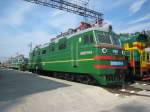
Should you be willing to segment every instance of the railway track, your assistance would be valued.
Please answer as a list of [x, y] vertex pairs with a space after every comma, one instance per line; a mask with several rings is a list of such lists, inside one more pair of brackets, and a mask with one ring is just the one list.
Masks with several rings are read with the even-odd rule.
[[[134, 95], [139, 96], [150, 97], [150, 83], [148, 82], [141, 81], [137, 81], [133, 84], [135, 85], [128, 84], [125, 85], [125, 88], [120, 87], [114, 88], [112, 88], [108, 87], [110, 88], [105, 87], [105, 89], [112, 93], [121, 95], [130, 96]], [[148, 86], [149, 89], [146, 89], [145, 86]], [[135, 84], [136, 86], [138, 83], [138, 85], [136, 88]]]
[[149, 85], [150, 85], [150, 81], [135, 81], [136, 84]]

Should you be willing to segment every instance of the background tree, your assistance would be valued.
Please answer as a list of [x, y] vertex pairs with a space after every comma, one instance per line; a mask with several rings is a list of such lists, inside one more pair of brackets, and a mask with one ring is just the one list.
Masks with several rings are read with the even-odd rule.
[[147, 31], [146, 32], [146, 33], [148, 36], [147, 46], [150, 47], [150, 30], [149, 30]]

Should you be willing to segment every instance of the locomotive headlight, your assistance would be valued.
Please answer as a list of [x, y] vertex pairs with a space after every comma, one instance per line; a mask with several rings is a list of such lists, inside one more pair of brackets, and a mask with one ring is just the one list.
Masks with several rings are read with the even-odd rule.
[[107, 49], [106, 48], [102, 48], [102, 53], [107, 53]]

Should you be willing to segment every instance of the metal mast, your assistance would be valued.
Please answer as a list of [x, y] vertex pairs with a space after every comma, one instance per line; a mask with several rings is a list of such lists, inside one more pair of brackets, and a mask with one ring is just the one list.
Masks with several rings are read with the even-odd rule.
[[88, 8], [87, 5], [88, 7], [88, 1], [90, 0], [86, 1], [80, 0], [76, 1], [76, 4], [75, 1], [71, 2], [68, 1], [70, 0], [23, 0], [25, 1], [38, 4], [41, 5], [54, 8], [65, 11], [69, 12], [82, 16], [86, 19], [86, 18], [95, 19], [95, 20], [100, 22], [101, 21], [102, 23], [103, 19], [102, 18], [103, 14], [101, 13]]

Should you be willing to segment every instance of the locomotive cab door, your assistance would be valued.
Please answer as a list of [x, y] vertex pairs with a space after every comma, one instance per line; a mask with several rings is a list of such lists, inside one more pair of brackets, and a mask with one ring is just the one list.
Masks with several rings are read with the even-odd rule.
[[71, 55], [72, 65], [74, 68], [78, 67], [78, 41], [76, 41], [76, 38], [74, 38], [71, 43]]

